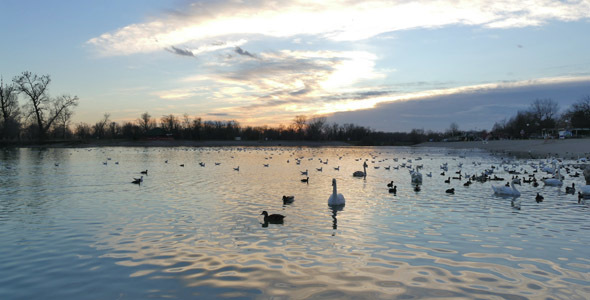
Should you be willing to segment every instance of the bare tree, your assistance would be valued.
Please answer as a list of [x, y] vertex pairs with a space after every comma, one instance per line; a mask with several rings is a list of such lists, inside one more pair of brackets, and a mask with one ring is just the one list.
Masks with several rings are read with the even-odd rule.
[[109, 123], [110, 114], [108, 113], [104, 113], [103, 118], [99, 121], [93, 126], [94, 131], [94, 135], [99, 138], [103, 138], [105, 135], [108, 123]]
[[180, 121], [177, 117], [172, 114], [168, 115], [166, 115], [161, 117], [161, 126], [164, 130], [169, 132], [172, 133], [177, 133], [181, 125], [180, 126]]
[[78, 105], [78, 96], [65, 95], [52, 99], [49, 96], [47, 92], [49, 83], [51, 82], [49, 75], [45, 75], [39, 76], [25, 70], [20, 76], [16, 76], [13, 81], [18, 91], [25, 94], [30, 100], [26, 106], [27, 111], [27, 117], [33, 117], [38, 128], [39, 139], [44, 139], [48, 130], [54, 122], [65, 110]]
[[571, 106], [569, 110], [565, 114], [571, 123], [572, 127], [583, 128], [590, 128], [590, 96], [585, 96]]
[[70, 122], [71, 124], [71, 119], [74, 113], [69, 107], [66, 107], [61, 114], [57, 117], [56, 124], [62, 131], [62, 137], [65, 139], [69, 130]]
[[19, 117], [20, 119], [20, 112], [18, 104], [17, 94], [17, 90], [15, 84], [4, 85], [3, 81], [4, 80], [0, 79], [0, 108], [2, 116], [1, 131], [2, 129], [0, 138], [4, 138], [16, 135], [20, 126]]
[[536, 120], [542, 128], [550, 128], [555, 126], [557, 120], [559, 109], [558, 103], [551, 99], [535, 99], [531, 105], [529, 111], [531, 112]]
[[309, 120], [307, 128], [308, 136], [313, 140], [318, 140], [322, 139], [326, 124], [326, 118], [324, 117], [319, 117]]
[[307, 122], [307, 119], [305, 115], [296, 115], [293, 121], [293, 125], [295, 130], [299, 136], [301, 138]]
[[144, 134], [148, 132], [151, 129], [155, 127], [155, 120], [152, 119], [150, 114], [148, 112], [144, 112], [146, 113], [141, 114], [140, 118], [137, 121], [140, 128], [142, 129]]
[[449, 134], [454, 137], [455, 135], [459, 133], [459, 127], [457, 123], [453, 122], [452, 122], [448, 130]]

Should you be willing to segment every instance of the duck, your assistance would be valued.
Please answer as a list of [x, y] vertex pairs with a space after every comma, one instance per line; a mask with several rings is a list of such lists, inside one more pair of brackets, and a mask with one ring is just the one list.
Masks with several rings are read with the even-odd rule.
[[332, 181], [333, 191], [328, 200], [328, 205], [333, 206], [340, 206], [345, 205], [345, 199], [343, 195], [339, 193], [337, 193], [337, 183], [335, 178], [333, 178]]
[[261, 215], [264, 215], [264, 223], [279, 224], [283, 224], [283, 219], [284, 221], [285, 216], [280, 214], [273, 214], [269, 215], [267, 211], [262, 211]]
[[492, 186], [492, 188], [494, 192], [494, 194], [504, 196], [511, 196], [518, 197], [520, 196], [520, 192], [514, 187], [514, 181], [510, 183], [510, 186]]
[[144, 171], [139, 172], [142, 174], [148, 175], [146, 174], [148, 174], [148, 170], [147, 169]]
[[396, 194], [397, 190], [397, 186], [393, 186], [395, 187], [389, 189], [389, 193], [391, 193]]
[[142, 181], [143, 183], [143, 176], [139, 177], [141, 178], [133, 178], [133, 179], [132, 183], [135, 184], [141, 184]]
[[308, 183], [309, 179], [309, 177], [308, 177], [304, 179], [301, 179], [301, 182], [306, 183]]
[[468, 181], [463, 184], [463, 185], [467, 187], [468, 186], [470, 186], [472, 182], [471, 182], [470, 178]]
[[317, 171], [322, 172], [323, 168], [324, 167], [319, 167], [321, 168], [316, 168]]
[[544, 199], [544, 197], [538, 193], [537, 194], [535, 198], [536, 202], [539, 203], [543, 201]]
[[356, 171], [353, 173], [353, 177], [366, 177], [366, 169], [368, 166], [366, 162], [364, 162], [363, 165], [363, 171]]
[[284, 195], [282, 196], [283, 204], [288, 204], [293, 202], [294, 200], [294, 196], [286, 196]]
[[455, 189], [453, 188], [449, 188], [451, 189], [447, 189], [445, 192], [449, 194], [454, 194]]
[[336, 167], [334, 167], [334, 170], [339, 171], [340, 170], [340, 166]]
[[235, 168], [233, 168], [234, 170], [239, 172], [240, 167], [239, 166]]
[[575, 182], [574, 184], [573, 182], [571, 187], [567, 187], [565, 188], [565, 192], [569, 194], [574, 194], [575, 192]]
[[183, 167], [185, 166], [185, 164], [181, 164], [178, 166]]
[[386, 187], [391, 187], [389, 188], [393, 187], [393, 181], [392, 181], [386, 185], [388, 186]]

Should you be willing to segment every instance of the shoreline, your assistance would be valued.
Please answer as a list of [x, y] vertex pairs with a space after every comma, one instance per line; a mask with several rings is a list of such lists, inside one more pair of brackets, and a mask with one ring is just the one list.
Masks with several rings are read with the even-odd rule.
[[585, 157], [590, 159], [590, 139], [586, 138], [574, 139], [522, 140], [493, 140], [485, 142], [481, 141], [455, 142], [428, 142], [415, 145], [415, 147], [438, 147], [454, 149], [480, 149], [492, 152], [525, 157], [531, 157], [538, 158], [552, 156], [575, 159]]
[[[89, 141], [49, 141], [43, 145], [38, 143], [1, 145], [5, 147], [38, 148], [85, 148], [108, 147], [358, 147], [380, 147], [378, 146], [361, 146], [339, 141], [307, 141], [299, 140], [295, 141], [289, 140], [251, 141], [219, 140], [207, 140], [203, 141], [187, 140], [91, 140]], [[485, 142], [480, 141], [442, 142], [426, 142], [409, 146], [412, 147], [433, 147], [453, 149], [480, 149], [494, 153], [536, 158], [552, 156], [575, 159], [583, 157], [590, 159], [590, 138], [576, 139], [522, 140], [493, 140]]]
[[51, 141], [41, 144], [37, 143], [25, 144], [3, 145], [5, 146], [25, 148], [86, 148], [109, 147], [272, 147], [276, 146], [295, 147], [332, 147], [355, 146], [348, 143], [336, 141], [324, 141], [320, 142], [312, 141], [294, 141], [282, 140], [260, 141], [245, 141], [223, 140], [206, 140], [202, 141], [188, 140], [93, 140], [89, 141]]

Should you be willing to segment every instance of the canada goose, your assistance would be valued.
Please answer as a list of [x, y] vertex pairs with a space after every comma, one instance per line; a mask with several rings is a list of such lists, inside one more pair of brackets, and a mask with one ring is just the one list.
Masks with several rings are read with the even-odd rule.
[[393, 186], [395, 187], [389, 189], [389, 193], [391, 193], [396, 194], [397, 190], [397, 186]]
[[391, 181], [391, 182], [387, 184], [387, 187], [393, 187], [393, 181]]
[[283, 204], [288, 204], [293, 202], [294, 200], [294, 196], [286, 196], [284, 195], [282, 196]]
[[419, 192], [421, 189], [419, 185], [420, 184], [416, 184], [414, 188], [415, 193], [416, 192]]
[[308, 183], [309, 177], [308, 177], [304, 179], [301, 179], [301, 182], [306, 183]]
[[537, 194], [535, 198], [536, 202], [539, 203], [543, 201], [544, 199], [544, 197], [538, 193]]
[[573, 182], [571, 187], [566, 187], [565, 190], [566, 193], [573, 194], [575, 193], [575, 185]]
[[148, 175], [146, 174], [148, 174], [148, 170], [147, 169], [144, 171], [139, 172], [142, 174]]
[[141, 184], [142, 181], [143, 183], [143, 176], [139, 177], [141, 178], [133, 178], [133, 179], [132, 183], [135, 184]]
[[260, 215], [264, 215], [264, 221], [265, 223], [278, 224], [282, 224], [285, 217], [284, 215], [276, 214], [274, 214], [268, 215], [267, 211], [263, 211]]
[[449, 188], [451, 189], [447, 189], [445, 192], [450, 194], [454, 194], [455, 189], [453, 188]]
[[451, 178], [449, 176], [448, 179], [443, 182], [447, 183], [450, 183]]

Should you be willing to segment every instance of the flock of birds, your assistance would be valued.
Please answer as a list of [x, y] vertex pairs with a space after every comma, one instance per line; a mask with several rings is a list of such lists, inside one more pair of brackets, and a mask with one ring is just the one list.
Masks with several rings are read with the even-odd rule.
[[[516, 198], [521, 197], [521, 192], [515, 187], [525, 183], [530, 184], [534, 187], [538, 187], [541, 182], [544, 186], [561, 187], [566, 179], [561, 173], [563, 168], [569, 178], [581, 177], [582, 165], [576, 164], [563, 165], [560, 159], [552, 158], [538, 161], [517, 161], [503, 160], [498, 165], [494, 164], [478, 173], [470, 174], [463, 170], [463, 162], [456, 165], [459, 170], [449, 177], [449, 162], [440, 165], [441, 173], [445, 184], [450, 184], [454, 181], [460, 181], [464, 187], [468, 187], [474, 183], [484, 183], [490, 181], [505, 181], [505, 184], [491, 186], [493, 193], [498, 196], [511, 197], [513, 206]], [[412, 165], [412, 159], [403, 159], [404, 161], [396, 166], [382, 166], [386, 170], [396, 170], [407, 168], [410, 175], [410, 183], [413, 190], [417, 193], [421, 191], [421, 187], [424, 182], [422, 173], [423, 169], [423, 164]], [[332, 192], [328, 198], [327, 204], [331, 207], [343, 207], [346, 203], [344, 195], [338, 192], [337, 179], [332, 178]], [[576, 190], [575, 182], [565, 187], [565, 194], [577, 194], [579, 204], [590, 197], [590, 185], [585, 185]], [[280, 214], [269, 214], [266, 210], [261, 213], [264, 217], [264, 224], [280, 224], [284, 222], [285, 216]], [[357, 162], [363, 160], [362, 165], [363, 170], [353, 172], [352, 176], [358, 178], [367, 178], [368, 159], [357, 158]], [[396, 195], [399, 187], [391, 179], [386, 185], [389, 193]], [[140, 172], [141, 176], [133, 179], [132, 183], [140, 185], [148, 174], [148, 170]], [[309, 170], [299, 171], [303, 177], [300, 181], [309, 185], [310, 175]], [[296, 196], [289, 196], [283, 195], [282, 200], [284, 205], [293, 203]], [[375, 169], [379, 169], [378, 163], [382, 163], [388, 159], [381, 160], [376, 163], [377, 155], [370, 155]], [[453, 194], [457, 191], [455, 186], [444, 190], [446, 194]], [[534, 200], [538, 203], [545, 199], [538, 191]], [[498, 177], [499, 173], [508, 173], [510, 178]], [[295, 163], [299, 165], [304, 156], [295, 158]], [[472, 163], [474, 167], [480, 167], [481, 163], [474, 161]], [[432, 171], [425, 173], [426, 177], [432, 177]], [[327, 164], [328, 160], [319, 159], [320, 163]], [[323, 172], [323, 167], [316, 168], [316, 172]], [[236, 166], [233, 170], [240, 172], [240, 167]], [[335, 166], [334, 170], [339, 171], [341, 166]], [[205, 167], [205, 163], [199, 162], [200, 167]], [[415, 163], [423, 159], [419, 157], [415, 159]], [[263, 167], [269, 167], [270, 163], [264, 163]], [[393, 162], [398, 162], [399, 158], [393, 158]], [[214, 165], [221, 165], [217, 161]], [[184, 163], [179, 166], [184, 167]]]

